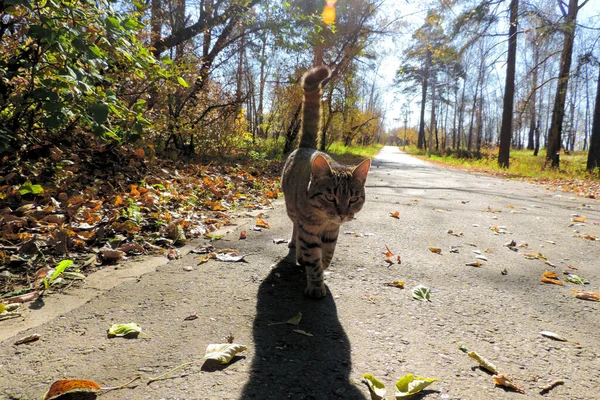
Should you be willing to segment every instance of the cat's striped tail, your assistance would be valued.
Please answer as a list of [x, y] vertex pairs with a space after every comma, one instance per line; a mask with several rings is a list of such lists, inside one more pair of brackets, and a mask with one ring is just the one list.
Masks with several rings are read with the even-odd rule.
[[324, 65], [314, 68], [306, 72], [302, 77], [301, 84], [304, 93], [301, 132], [299, 148], [300, 147], [317, 149], [317, 140], [321, 125], [321, 99], [322, 93], [321, 86], [321, 82], [330, 77], [331, 72], [328, 66]]

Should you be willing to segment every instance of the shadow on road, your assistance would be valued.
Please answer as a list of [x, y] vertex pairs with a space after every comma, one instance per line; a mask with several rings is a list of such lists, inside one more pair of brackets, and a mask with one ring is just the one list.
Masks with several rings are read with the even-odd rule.
[[[338, 319], [335, 303], [330, 291], [324, 300], [313, 300], [305, 298], [303, 294], [305, 278], [301, 267], [281, 260], [262, 283], [258, 292], [257, 311], [253, 328], [255, 352], [249, 380], [243, 391], [242, 399], [365, 399], [361, 392], [348, 380], [351, 369], [351, 349], [349, 341]], [[287, 321], [294, 316], [301, 311], [303, 316], [299, 325], [279, 324], [269, 326], [270, 323]], [[295, 328], [314, 335], [308, 336], [294, 332]]]

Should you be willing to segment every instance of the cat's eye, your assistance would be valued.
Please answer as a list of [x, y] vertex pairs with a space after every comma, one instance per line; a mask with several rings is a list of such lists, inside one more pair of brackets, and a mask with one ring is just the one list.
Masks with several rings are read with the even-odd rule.
[[355, 197], [351, 197], [349, 200], [350, 205], [351, 204], [356, 203], [359, 199], [359, 197], [353, 196]]
[[334, 202], [336, 201], [336, 197], [334, 195], [330, 194], [326, 194], [325, 196], [326, 200], [331, 201], [329, 202]]

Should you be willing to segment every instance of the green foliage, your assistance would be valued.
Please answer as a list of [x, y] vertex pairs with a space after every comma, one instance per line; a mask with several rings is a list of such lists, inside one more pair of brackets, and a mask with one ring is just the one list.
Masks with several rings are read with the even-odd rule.
[[77, 126], [102, 137], [120, 141], [132, 140], [138, 137], [147, 123], [137, 102], [131, 108], [121, 95], [135, 79], [146, 79], [151, 75], [160, 74], [161, 70], [147, 49], [134, 36], [142, 26], [134, 14], [121, 14], [112, 9], [108, 0], [93, 2], [74, 2], [62, 0], [41, 0], [35, 1], [13, 0], [5, 11], [2, 24], [16, 28], [4, 31], [0, 39], [0, 138], [6, 138], [0, 152], [16, 148], [22, 140], [45, 135], [58, 139], [74, 132]]
[[22, 195], [30, 194], [37, 195], [43, 194], [44, 190], [42, 186], [38, 184], [34, 185], [31, 181], [27, 180], [26, 182], [22, 184], [20, 190], [19, 188], [19, 193]]
[[335, 157], [335, 159], [344, 162], [356, 162], [368, 158], [373, 158], [383, 146], [382, 144], [375, 144], [364, 146], [357, 145], [349, 146], [345, 146], [341, 143], [335, 142], [328, 147], [327, 152]]

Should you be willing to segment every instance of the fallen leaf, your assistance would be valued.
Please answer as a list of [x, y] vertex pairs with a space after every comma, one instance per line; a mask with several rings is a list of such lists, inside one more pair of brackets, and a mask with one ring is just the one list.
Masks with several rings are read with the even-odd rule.
[[[95, 382], [90, 380], [76, 379], [66, 379], [54, 382], [44, 396], [42, 400], [52, 400], [57, 399], [62, 396], [72, 395], [72, 398], [77, 398], [75, 393], [98, 393], [103, 389]], [[85, 398], [82, 395], [81, 398]]]
[[227, 343], [223, 344], [209, 344], [206, 349], [204, 359], [210, 360], [214, 360], [218, 361], [222, 364], [228, 364], [233, 358], [237, 354], [242, 351], [247, 350], [247, 347], [243, 345], [231, 343]]
[[396, 388], [395, 397], [406, 397], [411, 396], [421, 391], [432, 383], [438, 380], [436, 378], [414, 377], [414, 374], [407, 374], [400, 378], [396, 383]]
[[547, 385], [540, 387], [539, 386], [540, 392], [540, 394], [544, 395], [555, 387], [559, 385], [560, 385], [564, 384], [564, 380], [560, 379], [555, 379], [557, 380], [554, 380]]
[[384, 245], [386, 249], [386, 252], [382, 252], [382, 254], [384, 254], [386, 258], [385, 261], [389, 263], [389, 264], [393, 264], [393, 262], [391, 258], [395, 255], [394, 254], [389, 248], [387, 245]]
[[364, 382], [368, 387], [371, 395], [371, 400], [382, 400], [386, 393], [385, 385], [371, 374], [363, 374]]
[[137, 337], [142, 331], [141, 327], [136, 323], [125, 323], [123, 324], [114, 324], [109, 328], [107, 333], [109, 337]]
[[258, 227], [263, 228], [269, 229], [271, 228], [269, 224], [264, 220], [260, 218], [257, 218], [256, 221], [255, 225]]
[[527, 254], [523, 254], [523, 258], [524, 257], [527, 259], [542, 259], [546, 260], [546, 257], [540, 253], [529, 253]]
[[246, 230], [242, 230], [240, 233], [239, 239], [242, 240], [246, 239]]
[[430, 289], [427, 287], [422, 285], [418, 285], [412, 289], [412, 297], [415, 299], [423, 301], [430, 301]]
[[100, 249], [100, 254], [102, 255], [102, 259], [106, 262], [115, 262], [119, 260], [125, 256], [125, 253], [119, 250], [110, 249], [106, 248], [102, 248], [104, 249]]
[[470, 351], [466, 353], [468, 354], [468, 356], [476, 360], [481, 367], [485, 369], [494, 374], [498, 373], [496, 366], [476, 352], [474, 351]]
[[400, 281], [394, 281], [386, 283], [385, 284], [386, 286], [395, 287], [403, 289], [404, 287], [404, 282]]
[[574, 217], [570, 220], [573, 222], [578, 223], [584, 223], [586, 219], [586, 217], [584, 216], [579, 216], [578, 217]]
[[274, 240], [273, 238], [273, 243], [276, 244], [289, 243], [289, 240], [288, 239], [276, 238]]
[[548, 278], [544, 276], [543, 275], [540, 279], [541, 282], [554, 284], [557, 285], [562, 285], [564, 284], [560, 281], [556, 279], [550, 278]]
[[237, 262], [244, 261], [244, 257], [247, 255], [240, 255], [236, 252], [231, 252], [233, 253], [218, 253], [215, 258], [219, 261], [226, 262]]
[[223, 204], [219, 201], [208, 201], [204, 203], [204, 205], [213, 211], [227, 211], [229, 208]]
[[302, 318], [302, 314], [303, 313], [299, 312], [295, 316], [291, 318], [287, 321], [285, 322], [288, 324], [298, 326]]
[[553, 332], [547, 331], [543, 331], [539, 332], [542, 336], [550, 338], [556, 340], [560, 341], [567, 342], [568, 340], [562, 336], [559, 335]]
[[200, 317], [198, 317], [198, 312], [195, 312], [185, 317], [184, 320], [187, 321], [188, 321], [194, 320]]
[[399, 219], [399, 213], [400, 212], [396, 211], [392, 213], [391, 214], [390, 216], [394, 218]]
[[312, 334], [300, 329], [295, 329], [292, 331], [302, 335], [310, 337], [313, 337], [313, 334]]
[[428, 250], [434, 253], [439, 254], [441, 255], [441, 251], [443, 251], [439, 248], [433, 247], [429, 247]]
[[525, 393], [524, 389], [514, 384], [509, 378], [504, 375], [494, 375], [493, 378], [496, 385], [503, 386], [510, 388], [520, 393]]
[[585, 300], [594, 301], [600, 301], [600, 296], [598, 293], [589, 291], [585, 291], [571, 290], [572, 293], [576, 298]]
[[589, 280], [586, 279], [574, 274], [569, 274], [565, 277], [565, 281], [567, 281], [576, 284], [582, 285], [589, 284]]
[[28, 343], [39, 340], [41, 336], [41, 335], [36, 333], [22, 338], [14, 342], [15, 345], [19, 345], [21, 344]]
[[299, 312], [295, 316], [286, 321], [282, 322], [273, 322], [268, 324], [268, 326], [280, 325], [284, 324], [299, 325], [300, 322], [302, 318], [302, 314], [303, 313]]
[[507, 275], [508, 273], [508, 271], [505, 267], [501, 272], [502, 275]]
[[543, 274], [544, 277], [551, 279], [558, 279], [558, 277], [556, 273], [552, 271], [545, 271]]
[[170, 249], [167, 254], [167, 258], [170, 260], [174, 260], [182, 257], [180, 253], [179, 250], [175, 249]]
[[478, 260], [473, 262], [467, 263], [466, 262], [466, 266], [479, 267], [481, 267], [482, 263]]

